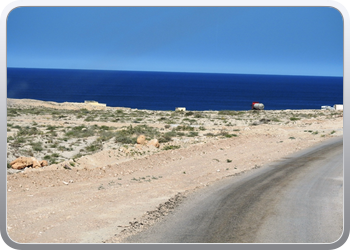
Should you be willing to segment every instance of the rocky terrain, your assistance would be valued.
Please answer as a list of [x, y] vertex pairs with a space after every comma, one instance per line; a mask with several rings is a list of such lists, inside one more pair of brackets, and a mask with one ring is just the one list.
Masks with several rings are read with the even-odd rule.
[[[101, 108], [86, 104], [45, 102], [34, 100], [25, 100], [7, 99], [7, 227], [10, 238], [17, 242], [54, 243], [85, 242], [106, 243], [119, 242], [126, 236], [144, 228], [158, 220], [175, 208], [177, 203], [186, 198], [186, 194], [209, 185], [223, 178], [233, 178], [238, 174], [282, 159], [290, 154], [314, 145], [333, 136], [343, 136], [343, 112], [326, 110], [220, 111], [159, 111], [112, 107]], [[33, 157], [40, 162], [47, 161], [47, 166], [33, 168], [13, 169], [10, 163], [20, 157]], [[146, 142], [137, 143], [137, 138], [142, 134]], [[160, 145], [149, 143], [156, 139]]]

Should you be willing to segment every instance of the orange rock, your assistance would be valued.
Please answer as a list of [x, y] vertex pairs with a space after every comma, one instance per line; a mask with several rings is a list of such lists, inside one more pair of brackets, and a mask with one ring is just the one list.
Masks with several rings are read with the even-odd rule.
[[32, 162], [32, 166], [33, 168], [37, 168], [41, 167], [41, 166], [40, 162], [36, 159], [37, 158], [31, 157]]
[[43, 168], [43, 166], [48, 166], [48, 162], [46, 160], [42, 160], [40, 163], [40, 164]]
[[147, 146], [153, 146], [157, 148], [159, 148], [160, 145], [158, 140], [157, 139], [154, 139], [150, 140], [147, 144]]
[[22, 169], [27, 167], [38, 168], [42, 167], [43, 166], [47, 166], [48, 164], [46, 160], [39, 162], [36, 158], [32, 157], [19, 157], [10, 163], [11, 167], [14, 169]]
[[146, 143], [146, 139], [145, 135], [140, 135], [139, 137], [138, 135], [137, 142], [139, 144], [145, 144]]
[[16, 159], [10, 163], [11, 167], [14, 169], [22, 169], [26, 167], [31, 166], [33, 165], [33, 161], [31, 157], [20, 157]]

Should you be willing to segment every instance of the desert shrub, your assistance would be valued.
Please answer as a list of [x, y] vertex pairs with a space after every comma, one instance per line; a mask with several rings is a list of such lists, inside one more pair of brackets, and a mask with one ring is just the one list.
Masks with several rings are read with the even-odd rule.
[[88, 116], [88, 117], [83, 120], [89, 122], [91, 121], [95, 121], [94, 120], [95, 117], [91, 116]]
[[14, 117], [20, 115], [19, 110], [12, 108], [8, 108], [7, 111], [7, 116], [10, 117]]
[[199, 112], [195, 113], [194, 118], [204, 118], [204, 115], [201, 113], [197, 113]]
[[39, 152], [43, 150], [42, 143], [43, 142], [34, 142], [32, 143], [31, 144], [32, 148], [34, 151], [38, 151]]
[[302, 118], [292, 117], [289, 119], [292, 121], [300, 120]]
[[38, 129], [35, 127], [31, 127], [27, 126], [23, 128], [20, 128], [18, 132], [17, 131], [17, 136], [29, 136], [42, 134], [42, 132]]
[[132, 144], [136, 143], [137, 138], [131, 134], [130, 135], [130, 131], [126, 130], [119, 130], [121, 131], [117, 131], [115, 137], [115, 142], [120, 143], [128, 144]]
[[110, 131], [102, 131], [100, 134], [99, 140], [103, 141], [107, 141], [114, 137], [115, 135], [116, 134]]
[[52, 131], [56, 130], [56, 129], [60, 127], [56, 126], [53, 126], [49, 125], [46, 127], [47, 130]]
[[163, 135], [158, 139], [159, 143], [164, 143], [168, 142], [172, 140], [172, 137], [170, 136], [168, 136], [164, 134], [165, 135]]
[[190, 111], [188, 112], [187, 113], [186, 111], [185, 116], [189, 116], [194, 115], [194, 112]]
[[116, 136], [115, 139], [116, 137], [116, 142], [120, 143], [129, 144], [135, 144], [137, 139], [136, 137], [120, 136]]
[[176, 130], [174, 128], [173, 130], [165, 133], [164, 135], [170, 137], [175, 137], [177, 134]]
[[134, 127], [131, 125], [126, 128], [127, 129], [120, 130], [116, 132], [116, 137], [120, 137], [122, 136], [127, 137], [134, 136], [138, 136], [142, 134], [149, 138], [153, 138], [157, 137], [160, 133], [156, 128], [150, 127], [146, 125], [138, 125]]
[[109, 130], [112, 128], [104, 125], [103, 125], [98, 128], [101, 130], [105, 130], [103, 131]]
[[212, 133], [207, 133], [203, 135], [206, 135], [204, 136], [210, 137], [214, 137], [216, 135]]
[[275, 122], [282, 122], [277, 118], [272, 118], [272, 121]]
[[22, 146], [22, 144], [26, 142], [25, 138], [21, 137], [17, 137], [13, 142], [9, 144], [11, 147], [18, 148]]
[[176, 130], [189, 131], [194, 131], [194, 127], [188, 126], [189, 125], [184, 125], [182, 126], [178, 126], [177, 125]]
[[180, 147], [179, 145], [166, 145], [168, 146], [164, 146], [163, 149], [164, 150], [169, 150], [181, 148]]
[[86, 151], [88, 152], [92, 152], [99, 151], [103, 149], [103, 146], [101, 142], [102, 141], [96, 140], [86, 147], [85, 148]]
[[194, 132], [192, 131], [188, 133], [187, 136], [189, 137], [193, 137], [198, 136], [198, 132]]
[[74, 137], [75, 138], [80, 138], [87, 137], [95, 135], [95, 132], [93, 128], [87, 128], [86, 126], [82, 125], [71, 128], [67, 133], [66, 131], [65, 136], [69, 137], [70, 138]]
[[220, 110], [218, 113], [218, 115], [229, 115], [233, 116], [234, 115], [238, 115], [239, 113], [240, 112], [229, 110]]
[[57, 158], [61, 156], [60, 155], [56, 153], [54, 153], [50, 155], [45, 155], [43, 158], [43, 159], [48, 161], [50, 165], [51, 164], [56, 164], [57, 162]]
[[81, 153], [79, 153], [75, 155], [71, 158], [75, 159], [79, 158], [83, 156]]
[[57, 148], [59, 146], [58, 142], [54, 142], [56, 143], [53, 143], [49, 146], [52, 148]]
[[51, 158], [51, 156], [49, 155], [45, 155], [43, 158], [43, 159], [48, 160], [52, 159]]

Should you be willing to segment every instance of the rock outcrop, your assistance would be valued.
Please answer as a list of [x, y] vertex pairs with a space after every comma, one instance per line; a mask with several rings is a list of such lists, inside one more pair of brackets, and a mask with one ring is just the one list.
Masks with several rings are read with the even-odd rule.
[[137, 139], [137, 144], [142, 144], [143, 145], [147, 143], [145, 135], [139, 135]]
[[48, 162], [46, 160], [40, 161], [33, 157], [19, 157], [10, 163], [11, 167], [14, 169], [22, 169], [28, 167], [38, 168], [40, 167], [47, 166], [48, 164]]
[[160, 145], [158, 140], [157, 139], [154, 139], [150, 140], [147, 144], [147, 146], [153, 146], [157, 148], [159, 148]]

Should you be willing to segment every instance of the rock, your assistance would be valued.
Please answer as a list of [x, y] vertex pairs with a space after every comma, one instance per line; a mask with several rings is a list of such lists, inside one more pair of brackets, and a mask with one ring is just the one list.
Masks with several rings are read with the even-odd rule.
[[32, 162], [32, 166], [33, 168], [37, 168], [41, 167], [41, 166], [40, 162], [36, 159], [37, 158], [31, 157]]
[[33, 161], [32, 161], [31, 157], [20, 157], [16, 159], [10, 163], [11, 167], [14, 169], [22, 169], [33, 165]]
[[140, 135], [139, 137], [138, 135], [137, 142], [139, 144], [146, 144], [146, 139], [145, 135]]
[[39, 162], [36, 158], [32, 157], [19, 157], [10, 163], [10, 164], [13, 169], [22, 169], [28, 167], [39, 168], [43, 166], [48, 166], [47, 161], [43, 161]]
[[147, 146], [153, 146], [157, 148], [159, 148], [160, 145], [158, 140], [157, 139], [154, 139], [150, 140], [147, 144]]
[[63, 168], [66, 169], [71, 170], [71, 169], [66, 163]]
[[46, 160], [42, 160], [40, 163], [40, 164], [43, 168], [44, 166], [48, 166], [48, 162]]

